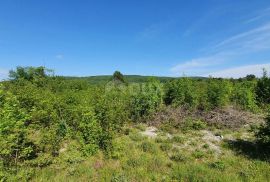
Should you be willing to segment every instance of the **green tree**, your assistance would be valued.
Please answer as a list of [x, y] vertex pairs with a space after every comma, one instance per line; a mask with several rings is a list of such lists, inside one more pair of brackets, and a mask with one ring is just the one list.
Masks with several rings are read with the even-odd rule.
[[9, 77], [14, 80], [24, 79], [30, 81], [35, 80], [33, 79], [38, 79], [47, 77], [49, 72], [52, 72], [52, 70], [46, 69], [46, 68], [42, 66], [38, 67], [20, 67], [20, 66], [15, 69], [17, 70], [11, 70], [9, 73]]
[[245, 78], [246, 80], [251, 81], [255, 80], [256, 78], [256, 76], [252, 74], [248, 74]]
[[92, 155], [96, 153], [99, 147], [101, 139], [102, 139], [102, 129], [100, 124], [96, 117], [93, 109], [89, 108], [80, 108], [81, 110], [79, 127], [78, 128], [81, 134], [83, 145], [83, 151], [85, 155]]
[[258, 109], [256, 101], [256, 96], [255, 92], [256, 82], [252, 82], [247, 81], [243, 82], [240, 82], [235, 84], [233, 88], [231, 99], [232, 103], [233, 103], [241, 108], [246, 110], [255, 111]]
[[259, 103], [264, 104], [270, 104], [270, 79], [267, 74], [267, 72], [264, 68], [263, 73], [263, 77], [259, 79], [257, 85], [256, 89], [257, 99]]
[[262, 143], [267, 145], [268, 149], [270, 149], [270, 111], [269, 109], [268, 115], [266, 119], [266, 122], [262, 125], [261, 126], [258, 131], [257, 130], [256, 136], [259, 142], [260, 141]]
[[222, 107], [228, 105], [230, 100], [230, 95], [232, 90], [232, 86], [230, 82], [226, 80], [220, 79], [216, 79], [210, 78], [208, 82], [207, 93], [207, 97], [210, 109], [211, 108]]
[[112, 78], [113, 80], [114, 81], [124, 83], [126, 83], [124, 76], [120, 71], [115, 71]]
[[189, 78], [180, 78], [180, 79], [169, 82], [165, 87], [165, 99], [164, 97], [165, 102], [167, 105], [172, 104], [176, 106], [186, 106], [195, 108], [198, 104], [198, 96], [197, 92], [198, 90], [193, 80]]
[[15, 96], [8, 92], [4, 92], [2, 88], [0, 88], [0, 157], [3, 162], [4, 167], [17, 167], [18, 163], [31, 158], [35, 157], [36, 152], [35, 150], [35, 146], [28, 138], [26, 121], [30, 120], [30, 116], [26, 113], [24, 109], [20, 108], [18, 101]]
[[141, 118], [145, 118], [152, 114], [156, 111], [162, 106], [163, 102], [164, 92], [162, 84], [157, 80], [150, 79], [146, 84], [140, 85], [140, 89], [132, 95], [130, 106], [132, 109], [131, 113], [132, 117], [132, 119], [136, 120]]

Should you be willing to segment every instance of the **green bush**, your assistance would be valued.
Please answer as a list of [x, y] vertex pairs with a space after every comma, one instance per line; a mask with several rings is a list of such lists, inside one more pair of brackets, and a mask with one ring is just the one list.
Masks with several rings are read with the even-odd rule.
[[141, 145], [140, 148], [141, 148], [143, 152], [154, 153], [157, 151], [156, 148], [156, 146], [152, 143], [148, 141], [144, 141]]
[[270, 77], [266, 74], [268, 74], [266, 70], [264, 70], [263, 73], [263, 77], [260, 79], [259, 80], [257, 84], [256, 90], [257, 100], [260, 102], [258, 103], [265, 104], [270, 104]]
[[175, 153], [169, 158], [173, 161], [178, 162], [185, 162], [187, 159], [188, 158], [184, 155], [178, 152], [176, 153]]
[[200, 120], [192, 119], [193, 118], [188, 118], [180, 125], [182, 126], [180, 126], [182, 130], [186, 131], [187, 130], [198, 130], [205, 129], [207, 125], [206, 124], [206, 123]]
[[263, 124], [261, 126], [256, 133], [257, 134], [255, 134], [259, 142], [263, 143], [264, 145], [265, 143], [269, 150], [270, 148], [270, 112], [269, 110], [268, 117], [266, 118], [266, 122]]
[[212, 163], [211, 162], [210, 167], [216, 169], [223, 171], [225, 170], [225, 164], [223, 162], [219, 161], [217, 162]]
[[143, 135], [139, 133], [135, 133], [130, 135], [129, 134], [130, 139], [137, 142], [140, 141], [142, 141], [147, 138], [143, 136]]
[[19, 103], [15, 96], [8, 92], [4, 92], [0, 86], [0, 157], [3, 161], [4, 166], [8, 167], [17, 166], [19, 162], [22, 162], [26, 160], [32, 159], [36, 157], [36, 147], [34, 143], [30, 140], [27, 133], [27, 129], [26, 122], [31, 119], [29, 115], [25, 112], [25, 110], [19, 107]]
[[192, 153], [193, 157], [197, 159], [201, 159], [201, 158], [205, 157], [205, 153], [203, 151], [197, 150]]
[[255, 111], [258, 109], [256, 101], [255, 87], [256, 82], [249, 82], [245, 81], [247, 82], [242, 82], [238, 83], [234, 86], [231, 99], [234, 104], [245, 110]]
[[164, 100], [167, 105], [174, 104], [172, 105], [179, 106], [186, 106], [192, 108], [196, 108], [198, 105], [198, 95], [197, 90], [195, 84], [193, 80], [188, 78], [180, 78], [180, 79], [169, 82], [165, 87], [165, 95]]
[[179, 136], [174, 136], [172, 139], [172, 141], [178, 143], [182, 143], [180, 144], [184, 143], [185, 139], [183, 137]]
[[209, 144], [204, 144], [202, 147], [205, 149], [209, 149], [210, 148]]
[[158, 136], [155, 138], [155, 142], [158, 143], [171, 143], [171, 139], [166, 136]]
[[210, 109], [221, 107], [228, 105], [230, 100], [230, 96], [232, 89], [232, 85], [229, 81], [225, 80], [221, 80], [213, 79], [210, 78], [208, 82], [207, 93], [208, 104]]
[[172, 148], [172, 144], [168, 143], [163, 143], [160, 145], [160, 149], [165, 152], [170, 151]]
[[93, 110], [90, 109], [87, 111], [82, 110], [81, 117], [81, 121], [78, 127], [79, 130], [81, 134], [83, 145], [83, 151], [85, 155], [92, 155], [96, 153], [99, 147], [100, 142], [102, 134], [102, 128], [97, 120], [93, 111]]
[[53, 164], [54, 161], [52, 156], [48, 154], [40, 154], [39, 157], [33, 160], [27, 162], [26, 164], [32, 167], [38, 167], [42, 168], [50, 165]]
[[145, 118], [152, 114], [156, 111], [162, 106], [163, 102], [163, 94], [164, 96], [163, 89], [161, 83], [156, 80], [151, 80], [145, 84], [141, 85], [139, 91], [134, 93], [131, 99], [130, 108], [132, 108], [131, 114], [133, 119], [135, 121], [141, 118]]
[[132, 157], [127, 160], [127, 165], [134, 168], [140, 166], [142, 163], [141, 159], [134, 157]]

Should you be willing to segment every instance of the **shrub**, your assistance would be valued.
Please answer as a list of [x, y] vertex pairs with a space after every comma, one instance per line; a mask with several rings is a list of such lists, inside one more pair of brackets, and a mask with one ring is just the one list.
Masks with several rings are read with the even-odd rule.
[[166, 123], [162, 123], [160, 127], [161, 130], [168, 133], [174, 133], [175, 131], [175, 127], [172, 123], [168, 122], [164, 122]]
[[143, 135], [139, 133], [135, 133], [130, 135], [129, 134], [130, 139], [137, 142], [140, 141], [144, 140], [145, 139], [147, 138], [143, 136]]
[[218, 80], [212, 79], [210, 78], [208, 82], [207, 92], [207, 96], [208, 102], [210, 109], [214, 108], [221, 107], [228, 105], [231, 92], [232, 88], [232, 86], [229, 81], [223, 80]]
[[260, 102], [258, 103], [266, 104], [270, 104], [270, 76], [269, 78], [267, 74], [268, 74], [266, 70], [264, 70], [263, 73], [263, 77], [258, 81], [256, 89], [257, 99]]
[[203, 158], [205, 155], [205, 153], [203, 151], [197, 150], [194, 152], [192, 153], [194, 154], [192, 154], [194, 158], [199, 159]]
[[257, 109], [256, 101], [255, 88], [255, 82], [241, 82], [237, 84], [234, 87], [232, 94], [232, 102], [236, 105], [245, 110], [256, 111]]
[[145, 131], [146, 129], [146, 125], [141, 123], [138, 124], [134, 127], [141, 131]]
[[158, 136], [155, 140], [156, 143], [165, 143], [167, 139], [168, 138]]
[[141, 164], [141, 160], [138, 158], [132, 157], [127, 160], [127, 165], [134, 168], [140, 166]]
[[200, 120], [197, 120], [193, 121], [193, 122], [191, 126], [192, 129], [197, 130], [205, 129], [206, 127], [206, 123]]
[[180, 143], [184, 143], [184, 139], [185, 140], [183, 137], [179, 136], [174, 136], [172, 139], [173, 142]]
[[217, 162], [211, 163], [210, 166], [212, 168], [224, 171], [225, 169], [225, 164], [223, 162], [219, 161]]
[[140, 146], [143, 152], [155, 153], [156, 151], [156, 146], [152, 143], [148, 141], [144, 141], [141, 145], [142, 146]]
[[115, 173], [114, 173], [112, 177], [111, 182], [128, 182], [129, 181], [127, 177], [123, 174], [119, 173], [121, 174]]
[[160, 149], [165, 152], [170, 151], [172, 148], [172, 144], [168, 143], [163, 143], [160, 145]]
[[143, 85], [141, 85], [141, 87], [139, 91], [134, 93], [133, 94], [131, 99], [130, 108], [132, 108], [131, 112], [132, 118], [135, 121], [139, 119], [145, 118], [149, 116], [159, 109], [162, 106], [163, 102], [163, 91], [161, 83], [155, 80], [150, 80], [150, 81]]
[[209, 144], [204, 144], [202, 147], [205, 149], [209, 149], [210, 148]]
[[159, 156], [153, 156], [147, 164], [147, 170], [153, 172], [153, 171], [158, 172], [163, 169], [164, 163], [165, 163], [163, 158]]
[[270, 110], [267, 119], [266, 117], [266, 122], [259, 127], [259, 128], [255, 135], [256, 135], [257, 138], [259, 142], [260, 142], [267, 145], [269, 150], [270, 148]]
[[45, 154], [41, 154], [38, 158], [27, 162], [28, 165], [34, 167], [41, 167], [39, 168], [45, 167], [51, 165], [54, 161], [53, 162], [53, 157], [51, 155]]
[[83, 144], [83, 148], [82, 150], [85, 155], [92, 155], [96, 153], [101, 143], [102, 137], [102, 129], [95, 116], [93, 111], [90, 108], [89, 111], [81, 111], [83, 112], [81, 115], [81, 121], [78, 128], [81, 133], [82, 140]]
[[200, 120], [195, 120], [191, 118], [187, 118], [183, 124], [181, 125], [181, 129], [184, 130], [198, 130], [205, 129], [207, 125], [206, 124], [206, 123]]
[[15, 96], [8, 92], [8, 93], [4, 92], [0, 86], [0, 157], [3, 162], [4, 166], [9, 167], [17, 166], [19, 162], [22, 162], [26, 160], [36, 158], [36, 147], [34, 143], [28, 138], [26, 122], [31, 118], [23, 109], [19, 107], [19, 103]]
[[185, 162], [187, 160], [186, 156], [185, 156], [182, 154], [178, 152], [179, 153], [175, 153], [169, 158], [173, 161], [178, 162]]
[[165, 93], [165, 97], [164, 99], [166, 104], [168, 105], [172, 104], [176, 106], [187, 106], [191, 108], [193, 108], [197, 107], [198, 103], [198, 94], [196, 91], [195, 85], [193, 80], [188, 78], [183, 78], [176, 80], [172, 81], [166, 85], [165, 89], [166, 89]]

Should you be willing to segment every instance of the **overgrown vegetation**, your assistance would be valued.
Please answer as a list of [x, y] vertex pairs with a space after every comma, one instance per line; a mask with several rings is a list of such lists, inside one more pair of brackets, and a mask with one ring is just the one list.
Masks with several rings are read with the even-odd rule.
[[[200, 149], [195, 150], [189, 155], [179, 152], [174, 145], [184, 143], [184, 137], [175, 135], [170, 139], [157, 138], [155, 142], [149, 141], [130, 126], [149, 122], [157, 112], [167, 107], [182, 108], [191, 112], [208, 112], [230, 106], [238, 109], [255, 113], [264, 113], [269, 105], [270, 91], [270, 80], [265, 70], [262, 79], [256, 79], [252, 75], [240, 80], [218, 79], [213, 78], [203, 79], [184, 78], [174, 79], [168, 79], [164, 84], [154, 78], [150, 78], [145, 82], [141, 84], [130, 82], [119, 72], [115, 72], [111, 80], [103, 84], [92, 84], [83, 79], [70, 79], [54, 76], [51, 71], [43, 67], [19, 67], [15, 70], [10, 72], [10, 81], [2, 82], [0, 88], [0, 181], [37, 178], [40, 171], [42, 177], [47, 172], [55, 174], [50, 167], [55, 165], [66, 166], [70, 164], [75, 166], [81, 164], [86, 167], [91, 164], [86, 163], [94, 156], [105, 157], [92, 164], [96, 170], [106, 169], [103, 164], [104, 160], [113, 163], [119, 159], [123, 168], [108, 174], [104, 171], [103, 177], [117, 181], [140, 180], [146, 171], [150, 174], [145, 174], [153, 180], [164, 179], [165, 181], [170, 179], [181, 180], [197, 180], [190, 174], [196, 171], [201, 173], [205, 170], [217, 174], [226, 170], [227, 165], [219, 161], [208, 164], [209, 168], [200, 169], [185, 162], [191, 159], [202, 160], [213, 154], [205, 152], [212, 147], [207, 143]], [[174, 121], [166, 121], [166, 132], [170, 131], [172, 126], [176, 132], [182, 131], [186, 133], [197, 132], [214, 126], [208, 120], [196, 119], [190, 117], [184, 119], [182, 124], [172, 124]], [[259, 141], [269, 147], [270, 139], [270, 117], [259, 129], [256, 134]], [[68, 176], [76, 176], [77, 169], [69, 169]], [[135, 168], [134, 175], [126, 176], [130, 168]], [[90, 176], [94, 171], [84, 171]], [[189, 172], [186, 167], [195, 167]], [[148, 169], [144, 172], [140, 166]], [[170, 176], [166, 173], [170, 168]], [[238, 179], [237, 175], [230, 179]], [[118, 141], [119, 137], [125, 141]], [[135, 150], [135, 155], [130, 153]]]

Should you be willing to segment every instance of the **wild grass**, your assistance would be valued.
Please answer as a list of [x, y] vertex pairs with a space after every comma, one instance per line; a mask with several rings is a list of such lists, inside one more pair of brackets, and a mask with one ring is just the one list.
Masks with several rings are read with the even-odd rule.
[[[71, 145], [66, 152], [61, 153], [59, 160], [48, 166], [38, 168], [29, 168], [28, 173], [34, 176], [30, 179], [33, 181], [55, 181], [59, 182], [66, 181], [136, 181], [229, 181], [269, 181], [270, 177], [270, 166], [268, 162], [264, 160], [250, 158], [237, 152], [232, 149], [233, 145], [227, 144], [226, 140], [219, 144], [217, 143], [222, 150], [222, 154], [218, 155], [212, 150], [208, 144], [201, 141], [202, 134], [198, 129], [189, 133], [183, 133], [180, 131], [173, 135], [172, 139], [165, 137], [167, 135], [160, 135], [154, 139], [143, 136], [138, 129], [132, 130], [128, 135], [121, 135], [113, 140], [114, 149], [110, 158], [106, 157], [101, 151], [92, 157], [84, 157], [75, 152], [75, 144]], [[190, 145], [184, 149], [185, 144], [191, 136], [195, 136], [191, 139], [195, 144]], [[225, 132], [229, 135], [234, 135], [235, 132]], [[21, 175], [22, 176], [27, 175], [27, 170]]]

